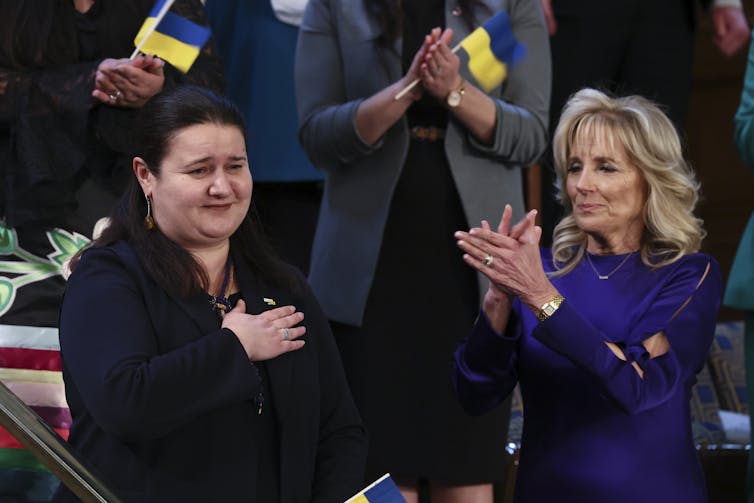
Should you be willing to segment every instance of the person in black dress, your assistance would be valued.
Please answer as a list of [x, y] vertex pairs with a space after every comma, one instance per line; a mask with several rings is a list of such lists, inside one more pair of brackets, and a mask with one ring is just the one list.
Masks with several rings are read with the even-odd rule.
[[[301, 26], [295, 70], [301, 141], [316, 167], [326, 172], [325, 190], [314, 242], [309, 280], [332, 323], [354, 397], [370, 433], [369, 480], [390, 471], [409, 502], [418, 500], [418, 487], [427, 483], [432, 501], [492, 502], [492, 483], [503, 479], [508, 412], [507, 403], [485, 418], [469, 418], [455, 401], [449, 380], [452, 351], [478, 313], [480, 289], [487, 286], [465, 267], [453, 239], [453, 232], [471, 223], [496, 216], [500, 200], [511, 197], [516, 214], [523, 215], [522, 168], [537, 158], [545, 147], [549, 85], [549, 70], [546, 32], [538, 2], [529, 0], [499, 1], [390, 1], [310, 0]], [[527, 46], [529, 57], [509, 72], [506, 82], [486, 94], [451, 48], [501, 9], [508, 13], [515, 37]], [[399, 100], [394, 97], [417, 77], [423, 84]]]

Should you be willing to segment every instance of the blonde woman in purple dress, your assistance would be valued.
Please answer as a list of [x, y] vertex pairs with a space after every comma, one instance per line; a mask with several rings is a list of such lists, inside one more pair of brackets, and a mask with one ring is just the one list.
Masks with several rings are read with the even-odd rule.
[[721, 273], [715, 260], [698, 251], [704, 236], [701, 221], [692, 214], [698, 198], [698, 185], [683, 158], [679, 138], [671, 122], [656, 105], [638, 96], [614, 99], [589, 88], [576, 93], [565, 107], [554, 138], [555, 159], [566, 216], [555, 228], [552, 251], [538, 248], [541, 229], [535, 226], [533, 212], [511, 229], [511, 212], [508, 206], [495, 233], [487, 224], [456, 235], [466, 262], [491, 280], [478, 321], [455, 355], [454, 384], [466, 411], [482, 415], [506, 397], [518, 382], [521, 386], [525, 417], [515, 501], [632, 502], [706, 502], [703, 473], [693, 444], [688, 397], [710, 347], [721, 296]]

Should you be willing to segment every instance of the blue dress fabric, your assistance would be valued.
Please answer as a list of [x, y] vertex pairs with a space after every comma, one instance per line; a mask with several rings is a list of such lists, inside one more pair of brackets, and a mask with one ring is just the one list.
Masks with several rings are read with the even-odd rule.
[[[570, 273], [550, 280], [566, 300], [550, 318], [540, 323], [534, 314], [516, 299], [505, 334], [496, 334], [482, 312], [471, 333], [455, 352], [453, 378], [456, 392], [463, 406], [471, 413], [484, 414], [507, 396], [519, 382], [524, 403], [524, 425], [515, 501], [633, 502], [706, 502], [704, 477], [693, 442], [689, 409], [690, 391], [705, 361], [713, 336], [723, 288], [718, 264], [706, 254], [689, 254], [673, 264], [652, 270], [643, 264], [637, 253], [605, 281], [600, 279], [587, 261], [583, 259]], [[666, 354], [650, 359], [641, 342], [659, 331], [665, 333], [671, 348]], [[619, 265], [626, 255], [590, 256], [595, 269], [605, 275]], [[627, 362], [616, 357], [604, 341], [613, 341], [623, 349]], [[554, 271], [550, 250], [541, 251], [546, 272]], [[642, 379], [631, 364], [635, 361], [644, 371]]]

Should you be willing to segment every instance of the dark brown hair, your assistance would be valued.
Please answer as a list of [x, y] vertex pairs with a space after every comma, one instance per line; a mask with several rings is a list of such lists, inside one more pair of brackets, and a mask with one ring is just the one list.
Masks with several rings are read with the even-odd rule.
[[[148, 231], [144, 224], [146, 205], [144, 194], [136, 178], [132, 177], [124, 194], [111, 214], [111, 222], [91, 246], [96, 247], [107, 246], [121, 240], [129, 242], [135, 250], [148, 274], [165, 290], [184, 296], [208, 287], [208, 279], [205, 271], [188, 251], [171, 240], [156, 228]], [[193, 86], [181, 86], [169, 91], [159, 94], [142, 109], [139, 149], [135, 154], [142, 158], [155, 176], [159, 177], [161, 164], [171, 147], [172, 140], [178, 132], [190, 126], [202, 124], [214, 124], [236, 127], [245, 136], [245, 128], [241, 113], [229, 99], [217, 95], [203, 87]], [[274, 285], [295, 287], [297, 281], [288, 268], [276, 255], [259, 229], [259, 223], [253, 207], [230, 238], [231, 249], [236, 257], [242, 257], [256, 275]], [[80, 255], [72, 259], [71, 270], [75, 268]]]

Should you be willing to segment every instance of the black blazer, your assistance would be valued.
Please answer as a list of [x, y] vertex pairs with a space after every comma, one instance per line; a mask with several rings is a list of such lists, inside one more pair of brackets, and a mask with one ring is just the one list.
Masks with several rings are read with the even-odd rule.
[[[254, 401], [260, 386], [258, 375], [237, 338], [229, 330], [222, 330], [203, 293], [189, 298], [176, 298], [163, 290], [146, 274], [132, 248], [124, 242], [86, 252], [68, 283], [60, 319], [60, 336], [66, 394], [73, 419], [69, 441], [120, 497], [128, 501], [255, 501], [257, 466], [270, 460], [259, 459], [257, 430], [259, 421]], [[270, 308], [262, 298], [274, 299], [278, 306], [292, 304], [305, 313], [305, 347], [266, 362], [269, 382], [263, 382], [264, 392], [273, 399], [279, 444], [281, 502], [341, 502], [361, 488], [366, 452], [366, 434], [347, 387], [339, 356], [326, 320], [305, 282], [300, 297], [263, 285], [242, 261], [235, 260], [237, 276], [249, 313], [258, 313]]]

